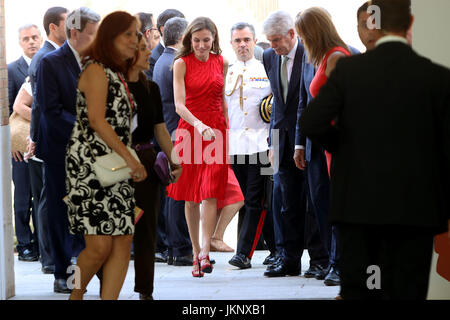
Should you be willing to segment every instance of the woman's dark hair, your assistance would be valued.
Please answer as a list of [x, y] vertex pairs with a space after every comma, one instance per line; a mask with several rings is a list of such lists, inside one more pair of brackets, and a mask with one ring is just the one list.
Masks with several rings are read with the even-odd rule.
[[95, 39], [91, 45], [82, 55], [82, 59], [93, 59], [101, 63], [117, 72], [127, 73], [132, 63], [133, 58], [129, 59], [124, 63], [120, 58], [120, 55], [114, 45], [115, 39], [123, 33], [127, 31], [130, 26], [135, 22], [137, 23], [137, 18], [124, 11], [117, 11], [110, 14], [104, 18], [99, 27]]

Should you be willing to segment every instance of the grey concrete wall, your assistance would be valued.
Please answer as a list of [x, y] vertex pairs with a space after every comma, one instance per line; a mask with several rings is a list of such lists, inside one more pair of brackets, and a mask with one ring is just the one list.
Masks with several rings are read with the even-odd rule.
[[10, 141], [10, 130], [8, 124], [8, 87], [5, 48], [5, 39], [4, 0], [0, 0], [0, 118], [0, 191], [0, 300], [5, 300], [15, 295], [14, 276], [13, 234], [12, 219], [11, 178], [11, 164]]

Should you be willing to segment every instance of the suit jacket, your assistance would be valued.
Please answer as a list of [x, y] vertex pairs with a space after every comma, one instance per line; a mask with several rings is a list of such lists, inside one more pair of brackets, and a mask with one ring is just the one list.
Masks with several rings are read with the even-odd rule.
[[172, 48], [166, 48], [163, 53], [158, 60], [155, 65], [153, 79], [158, 85], [161, 91], [161, 94], [163, 109], [164, 120], [167, 128], [170, 134], [177, 128], [180, 117], [176, 112], [174, 100], [173, 79], [173, 71], [171, 68], [176, 51]]
[[[303, 112], [300, 121], [300, 131], [332, 152], [330, 218], [332, 223], [345, 223], [383, 225], [396, 225], [429, 228], [438, 233], [446, 231], [450, 212], [450, 70], [439, 66], [416, 54], [408, 45], [398, 42], [387, 42], [364, 54], [340, 59], [330, 77], [317, 96]], [[337, 117], [335, 127], [329, 122]]]
[[29, 67], [24, 58], [20, 57], [19, 59], [9, 64], [8, 65], [8, 83], [9, 103], [9, 107], [10, 115], [13, 111], [13, 105], [16, 98], [23, 83], [24, 83], [25, 79], [28, 75], [28, 71]]
[[[311, 140], [301, 135], [299, 125], [301, 114], [304, 108], [306, 108], [310, 102], [313, 98], [310, 92], [310, 87], [311, 83], [314, 78], [316, 72], [315, 68], [312, 64], [308, 63], [308, 56], [306, 50], [305, 51], [302, 60], [302, 73], [300, 83], [299, 104], [297, 112], [297, 118], [296, 137], [295, 144], [305, 146], [305, 159], [310, 162], [311, 156], [312, 145]], [[352, 55], [360, 54], [359, 50], [351, 46], [348, 46], [350, 50]]]
[[36, 80], [37, 70], [41, 60], [45, 55], [52, 51], [56, 49], [50, 42], [46, 41], [45, 40], [44, 44], [38, 52], [34, 56], [30, 65], [29, 69], [29, 73], [33, 95], [32, 114], [30, 125], [30, 137], [32, 141], [36, 142], [38, 138], [38, 134], [40, 119], [41, 111], [39, 106], [36, 101]]
[[[291, 76], [289, 83], [288, 93], [287, 98], [285, 103], [283, 99], [280, 76], [281, 56], [277, 55], [272, 48], [265, 50], [263, 57], [263, 63], [270, 82], [273, 94], [273, 99], [270, 127], [271, 131], [269, 139], [269, 146], [272, 143], [273, 129], [279, 129], [279, 148], [278, 153], [280, 157], [279, 162], [282, 163], [284, 155], [288, 155], [291, 160], [293, 156], [295, 147], [295, 137], [297, 113], [299, 100], [299, 90], [300, 78], [302, 71], [302, 58], [304, 51], [303, 46], [298, 39], [298, 44]], [[289, 149], [285, 153], [285, 147]], [[276, 152], [278, 148], [274, 145]]]
[[67, 42], [61, 48], [46, 55], [41, 61], [37, 73], [36, 99], [38, 104], [41, 108], [41, 118], [39, 127], [38, 138], [36, 142], [36, 155], [45, 162], [52, 163], [64, 164], [65, 160], [66, 148], [71, 135], [74, 123], [76, 119], [76, 109], [77, 83], [79, 76], [81, 70], [74, 55]]
[[153, 80], [153, 76], [155, 65], [157, 61], [163, 53], [165, 48], [164, 47], [161, 43], [160, 41], [157, 46], [153, 49], [152, 53], [149, 59], [150, 64], [149, 71], [148, 69], [145, 73], [147, 77], [149, 80]]

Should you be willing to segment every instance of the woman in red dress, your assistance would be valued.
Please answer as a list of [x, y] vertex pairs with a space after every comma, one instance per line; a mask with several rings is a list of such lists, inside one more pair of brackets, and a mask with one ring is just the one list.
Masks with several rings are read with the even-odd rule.
[[[308, 54], [309, 62], [318, 68], [315, 76], [310, 86], [310, 92], [313, 99], [317, 96], [321, 88], [326, 82], [331, 73], [334, 69], [338, 60], [343, 57], [351, 55], [349, 48], [340, 37], [334, 25], [328, 12], [321, 8], [317, 7], [312, 7], [300, 13], [296, 19], [296, 27], [298, 35], [300, 36]], [[327, 162], [328, 172], [330, 176], [331, 154], [325, 151]]]
[[[168, 196], [176, 200], [185, 200], [185, 208], [186, 218], [193, 249], [193, 265], [192, 276], [197, 277], [202, 277], [204, 273], [213, 272], [209, 257], [211, 239], [217, 220], [218, 207], [232, 205], [243, 200], [243, 196], [238, 184], [231, 183], [237, 179], [230, 175], [229, 165], [227, 161], [227, 109], [224, 97], [224, 86], [228, 63], [221, 55], [217, 28], [209, 18], [201, 17], [196, 19], [188, 27], [183, 38], [183, 45], [174, 60], [174, 94], [176, 110], [181, 117], [178, 125], [174, 150], [178, 153], [178, 157], [181, 161], [183, 172], [177, 183], [171, 184], [168, 188]], [[199, 241], [199, 225], [200, 219], [202, 230], [202, 248]], [[200, 203], [202, 207], [200, 213]]]

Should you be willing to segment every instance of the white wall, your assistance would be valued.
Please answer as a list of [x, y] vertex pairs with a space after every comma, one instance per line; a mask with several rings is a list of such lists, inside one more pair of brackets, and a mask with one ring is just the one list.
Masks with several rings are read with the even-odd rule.
[[[415, 17], [415, 21], [413, 25], [413, 48], [420, 54], [429, 58], [436, 63], [446, 66], [450, 68], [450, 43], [449, 39], [450, 21], [447, 16], [450, 11], [450, 0], [412, 0], [412, 12]], [[450, 299], [450, 282], [443, 278], [436, 271], [437, 255], [434, 251], [430, 277], [430, 284], [429, 288], [428, 299]]]

